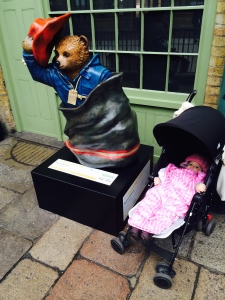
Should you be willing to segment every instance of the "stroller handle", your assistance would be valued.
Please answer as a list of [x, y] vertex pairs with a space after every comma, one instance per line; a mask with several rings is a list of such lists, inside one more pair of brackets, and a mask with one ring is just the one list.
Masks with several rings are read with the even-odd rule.
[[197, 93], [196, 89], [195, 91], [194, 89], [189, 95], [187, 99], [186, 98], [186, 102], [192, 103], [191, 102], [192, 100]]

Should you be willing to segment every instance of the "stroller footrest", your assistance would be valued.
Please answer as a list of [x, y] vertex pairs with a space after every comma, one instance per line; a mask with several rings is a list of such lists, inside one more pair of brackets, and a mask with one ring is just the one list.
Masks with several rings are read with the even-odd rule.
[[163, 249], [154, 243], [154, 240], [152, 243], [152, 241], [147, 244], [147, 248], [148, 250], [153, 252], [157, 254], [169, 262], [171, 262], [174, 258], [174, 253], [171, 252], [165, 249]]

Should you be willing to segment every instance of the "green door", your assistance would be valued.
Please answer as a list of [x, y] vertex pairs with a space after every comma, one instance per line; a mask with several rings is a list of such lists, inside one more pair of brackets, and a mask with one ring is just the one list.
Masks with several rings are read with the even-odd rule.
[[26, 131], [45, 135], [62, 139], [62, 135], [61, 131], [57, 106], [56, 96], [53, 89], [42, 84], [34, 82], [29, 73], [26, 66], [22, 64], [22, 39], [26, 36], [31, 24], [36, 18], [43, 17], [43, 12], [41, 4], [41, 1], [27, 0], [0, 0], [0, 20], [1, 56], [1, 63], [3, 70], [12, 109], [18, 131]]

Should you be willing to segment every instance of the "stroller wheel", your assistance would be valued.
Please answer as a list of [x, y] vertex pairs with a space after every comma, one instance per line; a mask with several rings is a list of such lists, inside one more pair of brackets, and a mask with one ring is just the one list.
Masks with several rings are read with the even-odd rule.
[[123, 245], [125, 247], [129, 247], [131, 243], [131, 241], [129, 235], [126, 236], [126, 232], [122, 231], [118, 234], [119, 239]]
[[168, 263], [164, 261], [161, 261], [157, 263], [155, 269], [157, 273], [161, 273], [169, 275], [172, 279], [176, 274], [175, 270], [172, 268], [171, 270], [170, 267], [169, 263]]
[[171, 288], [172, 284], [172, 280], [170, 276], [166, 274], [162, 273], [156, 273], [153, 278], [153, 280], [156, 286], [158, 286], [158, 287], [163, 289], [167, 289]]
[[211, 220], [211, 222], [210, 220], [206, 226], [205, 230], [205, 234], [206, 236], [210, 236], [213, 232], [215, 228], [216, 224], [217, 223], [213, 220]]
[[111, 241], [111, 245], [114, 250], [118, 253], [122, 255], [125, 251], [124, 247], [121, 241], [117, 238], [113, 238]]
[[155, 269], [157, 273], [166, 273], [165, 270], [166, 272], [169, 268], [169, 264], [167, 262], [161, 261], [157, 263]]

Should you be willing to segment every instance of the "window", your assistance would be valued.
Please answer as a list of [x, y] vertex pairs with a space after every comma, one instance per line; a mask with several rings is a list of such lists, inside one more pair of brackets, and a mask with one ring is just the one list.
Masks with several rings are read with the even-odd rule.
[[72, 14], [70, 28], [66, 34], [86, 35], [89, 40], [89, 49], [91, 53], [100, 53], [101, 63], [114, 72], [124, 72], [122, 84], [131, 97], [138, 91], [140, 98], [146, 99], [155, 92], [160, 92], [161, 97], [168, 95], [184, 94], [184, 99], [196, 86], [196, 76], [199, 63], [200, 49], [200, 45], [204, 12], [206, 4], [204, 0], [50, 0], [50, 15], [66, 13], [69, 10]]

